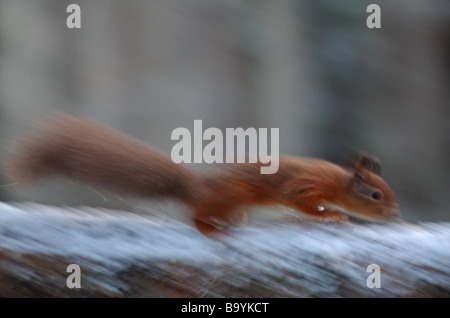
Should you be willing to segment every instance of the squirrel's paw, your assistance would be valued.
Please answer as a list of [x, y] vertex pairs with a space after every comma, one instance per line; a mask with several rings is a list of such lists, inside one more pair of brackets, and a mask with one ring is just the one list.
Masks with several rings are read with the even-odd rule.
[[346, 225], [350, 224], [350, 223], [348, 215], [345, 214], [341, 212], [333, 211], [324, 211], [322, 215], [322, 220], [325, 222], [330, 222]]

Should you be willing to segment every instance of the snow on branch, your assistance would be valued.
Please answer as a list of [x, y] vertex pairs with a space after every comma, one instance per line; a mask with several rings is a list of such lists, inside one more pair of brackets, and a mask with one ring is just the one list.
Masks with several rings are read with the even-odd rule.
[[[248, 297], [439, 297], [450, 296], [450, 223], [426, 223], [412, 226], [404, 224], [341, 226], [315, 223], [274, 225], [240, 228], [220, 241], [211, 240], [185, 225], [130, 213], [89, 208], [60, 208], [35, 204], [0, 204], [0, 296], [13, 297]], [[70, 264], [78, 264], [81, 270], [81, 288], [68, 288], [67, 281], [71, 273], [66, 270]], [[379, 265], [379, 277], [373, 276], [378, 273], [367, 269], [370, 264]], [[378, 277], [379, 288], [369, 288], [368, 284], [373, 287]]]

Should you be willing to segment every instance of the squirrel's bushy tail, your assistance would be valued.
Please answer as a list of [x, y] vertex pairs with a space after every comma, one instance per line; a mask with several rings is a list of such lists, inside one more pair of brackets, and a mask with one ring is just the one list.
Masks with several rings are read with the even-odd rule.
[[172, 162], [170, 158], [156, 150], [130, 137], [124, 135], [90, 120], [65, 115], [56, 117], [41, 126], [38, 131], [21, 139], [6, 163], [6, 171], [9, 176], [20, 183], [28, 183], [40, 178], [52, 175], [59, 175], [110, 189], [119, 193], [140, 196], [171, 196], [188, 202], [190, 198], [189, 190], [195, 177], [190, 171]]

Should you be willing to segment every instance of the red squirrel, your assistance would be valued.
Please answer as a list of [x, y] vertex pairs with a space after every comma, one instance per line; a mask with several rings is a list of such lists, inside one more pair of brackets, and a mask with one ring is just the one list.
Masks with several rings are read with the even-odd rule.
[[387, 221], [396, 219], [400, 214], [394, 194], [380, 175], [379, 162], [374, 158], [361, 153], [350, 169], [323, 160], [282, 156], [279, 161], [279, 171], [274, 174], [260, 174], [260, 163], [221, 164], [219, 171], [207, 176], [195, 174], [184, 167], [171, 161], [164, 153], [91, 120], [64, 115], [45, 123], [38, 132], [22, 139], [6, 164], [6, 171], [14, 179], [21, 183], [28, 183], [47, 176], [58, 175], [111, 190], [123, 194], [144, 197], [170, 197], [181, 201], [191, 208], [193, 223], [200, 232], [209, 236], [221, 231], [221, 226], [237, 219], [244, 219], [246, 215], [240, 208], [247, 205], [283, 205], [313, 216], [338, 222], [348, 222], [347, 214], [371, 221]]

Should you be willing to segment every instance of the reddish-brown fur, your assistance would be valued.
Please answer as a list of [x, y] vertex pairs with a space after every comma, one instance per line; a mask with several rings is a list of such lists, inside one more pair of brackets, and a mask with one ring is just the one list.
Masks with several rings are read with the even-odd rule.
[[322, 160], [302, 158], [280, 157], [278, 173], [272, 175], [260, 174], [260, 164], [219, 164], [219, 172], [209, 176], [201, 177], [174, 163], [167, 156], [148, 146], [92, 121], [68, 116], [61, 116], [44, 125], [38, 134], [24, 139], [19, 144], [6, 166], [8, 174], [20, 182], [27, 183], [48, 175], [59, 175], [110, 189], [120, 193], [145, 197], [158, 196], [169, 196], [180, 200], [192, 208], [194, 223], [200, 232], [209, 235], [215, 232], [220, 225], [245, 219], [245, 215], [239, 208], [246, 205], [257, 204], [271, 204], [288, 206], [307, 214], [336, 221], [345, 221], [349, 218], [342, 211], [359, 217], [376, 221], [387, 220], [399, 214], [393, 193], [383, 179], [371, 171], [371, 159], [363, 154], [350, 170]]

